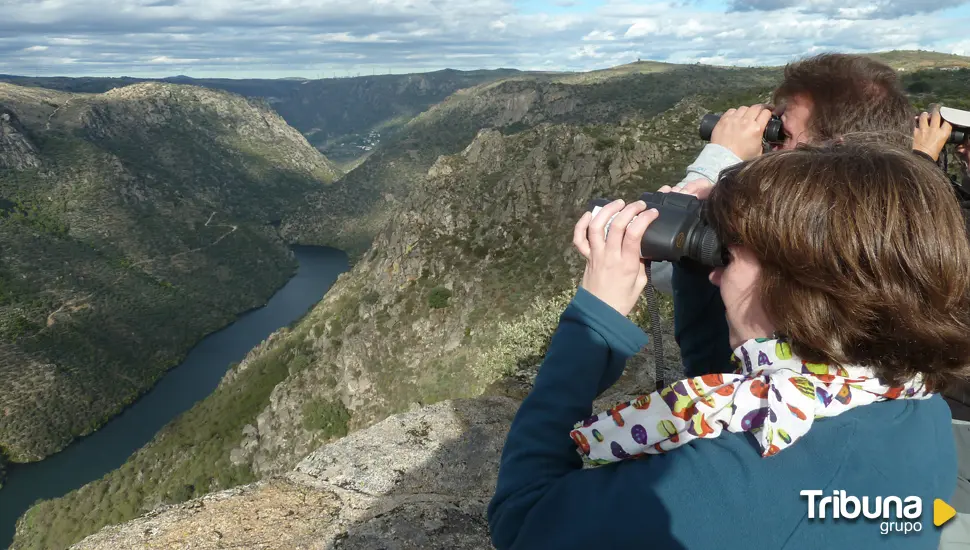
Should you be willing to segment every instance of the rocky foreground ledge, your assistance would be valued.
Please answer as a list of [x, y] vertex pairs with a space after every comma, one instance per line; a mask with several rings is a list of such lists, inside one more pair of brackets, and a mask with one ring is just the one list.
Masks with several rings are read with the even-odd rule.
[[[404, 550], [464, 550], [492, 548], [488, 532], [486, 509], [495, 487], [502, 449], [512, 420], [522, 398], [529, 392], [534, 372], [504, 379], [477, 398], [445, 401], [393, 416], [324, 446], [309, 454], [290, 473], [156, 510], [125, 524], [107, 527], [71, 547], [76, 550], [207, 549], [245, 548], [249, 549]], [[597, 399], [592, 408], [597, 411], [632, 398], [653, 384], [654, 363], [648, 347], [629, 360], [625, 373], [617, 383]], [[669, 335], [664, 341], [667, 360], [674, 365], [679, 361], [676, 344]]]
[[418, 410], [393, 416], [369, 428], [351, 434], [310, 454], [289, 474], [213, 494], [178, 505], [161, 508], [129, 523], [108, 527], [71, 547], [84, 550], [181, 548], [202, 549], [244, 548], [261, 549], [474, 549], [491, 548], [486, 518], [486, 507], [494, 489], [502, 447], [519, 402], [506, 397], [483, 397], [474, 399], [445, 401]]

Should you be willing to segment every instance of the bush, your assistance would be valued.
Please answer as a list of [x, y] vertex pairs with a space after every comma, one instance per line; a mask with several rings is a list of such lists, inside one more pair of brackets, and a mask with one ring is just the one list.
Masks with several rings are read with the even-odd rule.
[[303, 404], [303, 425], [308, 430], [322, 430], [326, 437], [342, 437], [348, 434], [348, 424], [351, 415], [348, 409], [338, 400], [333, 402], [316, 399]]
[[380, 297], [379, 293], [373, 290], [371, 290], [364, 294], [362, 298], [362, 301], [368, 304], [373, 305], [377, 303]]
[[928, 83], [922, 80], [918, 80], [910, 84], [907, 88], [907, 92], [918, 94], [932, 92], [932, 86]]
[[449, 299], [452, 295], [451, 291], [445, 287], [441, 286], [437, 286], [430, 291], [429, 298], [429, 306], [434, 309], [447, 307]]
[[615, 139], [606, 137], [600, 137], [595, 141], [594, 148], [598, 151], [602, 151], [608, 148], [614, 147], [617, 143]]

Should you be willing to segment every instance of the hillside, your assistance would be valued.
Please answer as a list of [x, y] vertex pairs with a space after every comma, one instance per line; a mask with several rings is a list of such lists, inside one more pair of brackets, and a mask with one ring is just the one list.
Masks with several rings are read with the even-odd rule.
[[[284, 220], [280, 231], [294, 242], [335, 246], [356, 257], [367, 250], [376, 234], [439, 156], [456, 154], [462, 150], [482, 128], [494, 128], [505, 134], [515, 133], [542, 123], [578, 125], [617, 125], [628, 119], [654, 117], [689, 95], [716, 94], [728, 101], [740, 90], [768, 89], [781, 72], [777, 69], [722, 69], [703, 66], [678, 66], [656, 71], [653, 64], [643, 63], [635, 71], [626, 66], [584, 78], [573, 75], [544, 75], [532, 78], [520, 77], [482, 85], [459, 92], [415, 118], [373, 153], [366, 163], [348, 173], [335, 184], [310, 197], [298, 214]], [[695, 122], [690, 122], [682, 135], [696, 135]]]
[[[128, 520], [145, 511], [292, 469], [299, 460], [325, 442], [370, 425], [396, 412], [449, 398], [476, 396], [486, 391], [520, 398], [580, 270], [580, 259], [571, 249], [571, 228], [589, 197], [599, 195], [632, 196], [676, 179], [701, 143], [695, 136], [700, 115], [725, 103], [710, 96], [666, 93], [675, 82], [660, 73], [630, 75], [589, 85], [566, 85], [542, 79], [516, 79], [461, 93], [412, 121], [404, 139], [439, 136], [421, 145], [431, 163], [424, 167], [408, 155], [371, 157], [358, 171], [380, 161], [379, 171], [399, 170], [410, 176], [406, 181], [379, 181], [399, 196], [368, 251], [298, 325], [281, 331], [228, 373], [217, 392], [171, 423], [120, 469], [64, 498], [36, 505], [19, 524], [15, 548], [61, 548], [107, 524]], [[733, 81], [735, 100], [754, 102], [770, 87], [771, 80], [761, 73], [703, 72], [707, 85], [685, 82], [678, 89], [722, 89]], [[434, 148], [447, 148], [467, 135], [464, 147], [435, 161]], [[504, 127], [475, 129], [497, 120], [505, 121]]]
[[[620, 70], [580, 80], [571, 75], [520, 76], [459, 92], [417, 117], [359, 167], [314, 196], [310, 206], [281, 224], [287, 238], [321, 242], [357, 251], [357, 264], [298, 325], [279, 331], [227, 374], [217, 392], [177, 419], [119, 469], [69, 495], [34, 506], [19, 522], [15, 548], [63, 548], [106, 525], [122, 523], [161, 505], [171, 505], [253, 480], [264, 482], [173, 509], [125, 527], [104, 530], [96, 540], [119, 542], [111, 536], [152, 528], [204, 547], [201, 533], [187, 538], [150, 518], [177, 518], [186, 533], [228, 516], [190, 516], [212, 504], [227, 513], [237, 508], [214, 503], [240, 495], [238, 518], [253, 517], [272, 495], [308, 494], [303, 487], [280, 486], [274, 476], [286, 476], [324, 444], [375, 425], [389, 415], [448, 399], [490, 395], [521, 399], [527, 391], [550, 334], [581, 273], [581, 260], [571, 247], [571, 229], [590, 196], [629, 197], [677, 180], [702, 144], [695, 133], [702, 114], [765, 99], [780, 73], [777, 69], [725, 69], [691, 66], [645, 71]], [[654, 378], [648, 357], [637, 357], [624, 387], [645, 388]], [[356, 487], [341, 480], [324, 488], [343, 499]], [[384, 465], [392, 471], [410, 472], [406, 457], [392, 456]], [[303, 525], [296, 510], [292, 528], [330, 531], [330, 525]], [[344, 528], [349, 520], [355, 511], [330, 516]], [[461, 460], [460, 450], [444, 449], [437, 456]], [[648, 326], [642, 302], [634, 317], [642, 327]], [[249, 534], [235, 533], [228, 539], [242, 545]], [[667, 338], [669, 360], [676, 360], [676, 346]], [[303, 541], [326, 544], [328, 534]], [[367, 529], [391, 529], [391, 524], [368, 524]], [[386, 532], [365, 531], [382, 542]], [[332, 214], [327, 219], [313, 214], [313, 208]], [[940, 99], [928, 92], [920, 100]]]
[[895, 50], [891, 51], [875, 53], [868, 56], [889, 65], [903, 74], [926, 70], [936, 69], [943, 70], [965, 68], [970, 68], [970, 57], [923, 50]]
[[[377, 145], [414, 117], [458, 90], [518, 74], [516, 70], [472, 71], [442, 70], [428, 73], [399, 75], [384, 75], [306, 80], [270, 79], [195, 79], [187, 77], [172, 77], [161, 81], [199, 86], [226, 91], [263, 100], [332, 160], [339, 163], [351, 163], [367, 155]], [[108, 78], [26, 77], [0, 74], [0, 81], [72, 92], [101, 93], [118, 87], [152, 80], [131, 78]]]
[[77, 94], [0, 84], [0, 355], [0, 451], [13, 461], [36, 461], [64, 447], [72, 438], [91, 432], [146, 389], [202, 336], [230, 322], [237, 313], [261, 305], [295, 271], [295, 260], [272, 226], [307, 193], [333, 180], [334, 167], [276, 114], [241, 97], [200, 88], [150, 83], [115, 89], [101, 95]]

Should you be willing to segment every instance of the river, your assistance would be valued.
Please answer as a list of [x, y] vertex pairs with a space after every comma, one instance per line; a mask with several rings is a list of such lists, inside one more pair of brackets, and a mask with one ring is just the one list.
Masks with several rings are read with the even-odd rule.
[[298, 319], [320, 300], [342, 272], [348, 270], [348, 258], [344, 252], [330, 248], [297, 246], [292, 248], [299, 262], [298, 272], [263, 307], [247, 312], [232, 324], [206, 337], [190, 350], [183, 362], [169, 371], [149, 392], [97, 431], [76, 441], [60, 452], [36, 463], [8, 465], [7, 477], [0, 492], [0, 548], [7, 548], [12, 541], [16, 520], [37, 500], [59, 497], [92, 481], [119, 467], [137, 450], [149, 442], [157, 432], [173, 419], [213, 392], [230, 365], [243, 359], [248, 352], [275, 331]]

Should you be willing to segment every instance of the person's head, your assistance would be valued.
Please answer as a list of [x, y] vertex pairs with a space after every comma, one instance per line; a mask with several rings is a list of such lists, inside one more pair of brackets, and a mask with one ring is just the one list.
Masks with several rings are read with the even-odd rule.
[[775, 113], [781, 116], [787, 138], [781, 149], [791, 149], [800, 143], [830, 141], [853, 133], [878, 133], [886, 139], [903, 146], [911, 143], [914, 111], [900, 85], [895, 70], [885, 64], [861, 55], [828, 53], [808, 58], [789, 64], [785, 67], [783, 81], [774, 92]]
[[706, 215], [733, 256], [726, 267], [716, 269], [710, 277], [719, 287], [726, 309], [733, 348], [752, 338], [772, 336], [776, 332], [790, 339], [794, 352], [807, 361], [872, 367], [884, 379], [898, 384], [921, 371], [934, 389], [957, 377], [957, 371], [970, 364], [970, 240], [947, 177], [938, 168], [905, 150], [853, 140], [849, 142], [802, 146], [794, 150], [770, 153], [725, 171], [706, 202]]
[[960, 162], [962, 171], [965, 177], [970, 176], [970, 141], [965, 141], [962, 143], [958, 144], [955, 150], [957, 154], [958, 161]]

